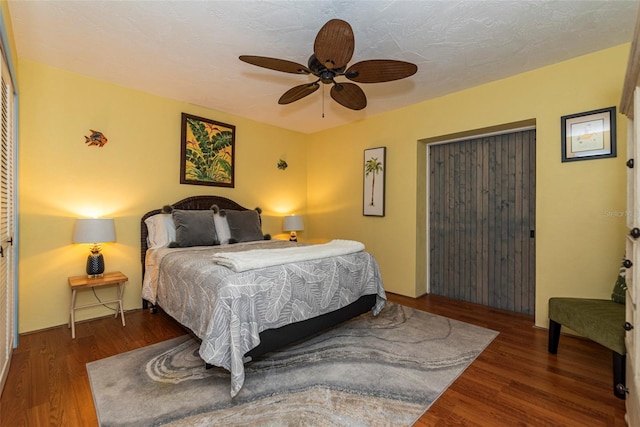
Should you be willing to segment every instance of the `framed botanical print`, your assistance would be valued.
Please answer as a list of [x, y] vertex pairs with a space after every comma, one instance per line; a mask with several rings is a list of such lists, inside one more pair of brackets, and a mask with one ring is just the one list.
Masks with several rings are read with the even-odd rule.
[[234, 187], [235, 126], [187, 114], [182, 112], [180, 183], [185, 184], [205, 185], [227, 187]]

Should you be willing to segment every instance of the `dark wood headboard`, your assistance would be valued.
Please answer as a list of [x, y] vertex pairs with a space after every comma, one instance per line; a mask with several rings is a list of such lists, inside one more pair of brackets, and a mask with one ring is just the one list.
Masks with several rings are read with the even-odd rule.
[[[170, 204], [174, 209], [191, 210], [206, 210], [210, 209], [212, 205], [217, 205], [220, 209], [249, 210], [236, 202], [224, 197], [208, 195], [203, 195], [201, 196], [194, 196], [186, 198], [174, 203]], [[146, 252], [148, 248], [147, 245], [148, 230], [145, 221], [149, 217], [158, 214], [162, 212], [162, 207], [148, 212], [143, 215], [141, 219], [141, 258], [143, 273], [144, 276], [144, 268]]]

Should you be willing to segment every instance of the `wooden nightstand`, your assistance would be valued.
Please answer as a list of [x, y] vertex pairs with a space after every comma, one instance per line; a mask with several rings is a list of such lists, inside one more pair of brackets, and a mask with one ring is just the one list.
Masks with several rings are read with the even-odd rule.
[[[115, 318], [120, 312], [122, 321], [122, 325], [125, 326], [125, 322], [122, 299], [124, 291], [124, 284], [128, 281], [128, 277], [120, 272], [105, 273], [103, 277], [97, 278], [88, 278], [86, 275], [69, 277], [68, 280], [72, 293], [69, 314], [69, 321], [68, 326], [72, 331], [72, 338], [75, 339], [75, 310], [81, 308], [96, 306], [105, 304], [118, 303], [118, 308], [116, 311]], [[76, 291], [84, 289], [106, 286], [118, 285], [117, 295], [117, 299], [78, 306], [76, 306]]]

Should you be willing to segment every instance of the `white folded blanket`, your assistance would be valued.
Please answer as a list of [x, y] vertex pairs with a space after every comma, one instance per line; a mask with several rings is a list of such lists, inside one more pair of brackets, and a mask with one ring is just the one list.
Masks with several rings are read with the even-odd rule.
[[364, 244], [360, 242], [348, 240], [333, 240], [325, 244], [310, 245], [306, 246], [272, 249], [258, 249], [239, 252], [218, 253], [213, 256], [213, 261], [221, 265], [223, 265], [237, 272], [301, 261], [305, 261], [335, 256], [344, 255], [357, 252], [364, 250]]

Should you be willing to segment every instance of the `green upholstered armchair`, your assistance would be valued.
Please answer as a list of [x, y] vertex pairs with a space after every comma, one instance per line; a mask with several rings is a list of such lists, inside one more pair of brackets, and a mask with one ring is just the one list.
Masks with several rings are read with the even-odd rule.
[[621, 399], [625, 399], [625, 372], [626, 368], [625, 349], [625, 299], [626, 285], [624, 277], [625, 270], [622, 266], [616, 282], [611, 300], [599, 299], [567, 298], [549, 298], [549, 326], [548, 353], [557, 354], [561, 327], [565, 326], [613, 351], [613, 386], [614, 394]]

